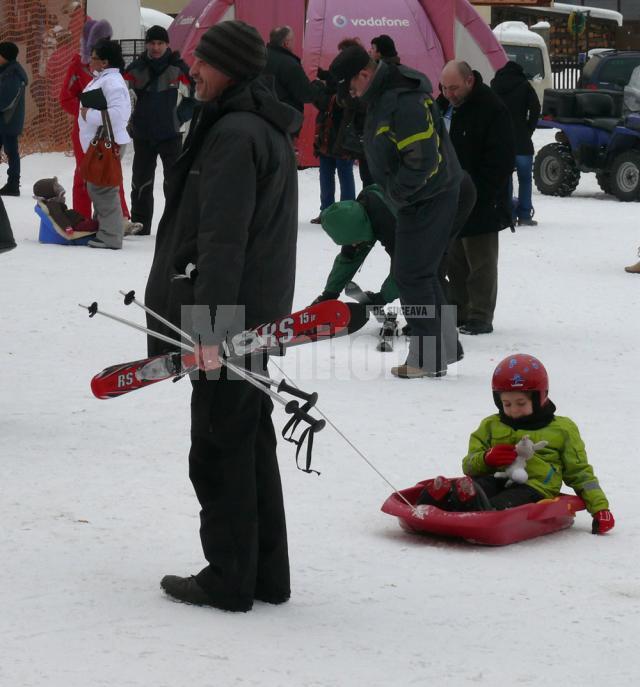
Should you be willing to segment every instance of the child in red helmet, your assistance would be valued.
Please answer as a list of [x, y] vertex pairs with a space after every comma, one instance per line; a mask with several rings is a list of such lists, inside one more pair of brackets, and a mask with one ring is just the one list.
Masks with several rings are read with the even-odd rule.
[[[484, 419], [470, 437], [468, 453], [463, 460], [463, 470], [466, 477], [453, 481], [440, 476], [427, 486], [418, 499], [418, 503], [431, 503], [447, 510], [468, 510], [505, 509], [557, 496], [560, 492], [563, 481], [582, 498], [593, 517], [593, 534], [603, 534], [613, 528], [615, 522], [606, 497], [587, 458], [585, 447], [576, 424], [568, 418], [555, 415], [556, 407], [548, 396], [548, 375], [542, 363], [532, 355], [514, 354], [500, 362], [494, 372], [492, 382], [493, 397], [499, 412]], [[526, 483], [517, 483], [495, 476], [516, 460], [516, 444], [527, 434], [534, 443], [547, 441], [546, 447], [539, 448], [526, 463], [527, 479]]]

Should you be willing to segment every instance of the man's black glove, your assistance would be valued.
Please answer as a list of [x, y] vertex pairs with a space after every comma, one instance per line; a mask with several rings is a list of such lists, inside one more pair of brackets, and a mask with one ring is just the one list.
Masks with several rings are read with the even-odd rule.
[[337, 299], [340, 293], [324, 291], [312, 301], [311, 305], [314, 305], [323, 301]]

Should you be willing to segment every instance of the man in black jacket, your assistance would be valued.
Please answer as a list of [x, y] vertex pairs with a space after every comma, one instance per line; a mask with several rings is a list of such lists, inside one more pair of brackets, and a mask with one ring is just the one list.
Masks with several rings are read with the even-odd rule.
[[[159, 227], [153, 264], [146, 289], [146, 304], [179, 325], [181, 308], [184, 314], [182, 328], [191, 330], [201, 371], [208, 373], [192, 382], [190, 477], [201, 506], [200, 535], [207, 566], [194, 577], [165, 576], [160, 584], [167, 594], [182, 601], [234, 611], [249, 611], [255, 599], [273, 604], [288, 601], [290, 589], [286, 526], [269, 397], [244, 381], [227, 377], [226, 368], [220, 369], [219, 346], [226, 336], [291, 313], [294, 288], [297, 229], [297, 169], [290, 133], [299, 126], [301, 114], [279, 100], [263, 79], [257, 78], [266, 63], [266, 48], [256, 29], [240, 21], [224, 21], [208, 29], [199, 42], [191, 70], [201, 107], [171, 177], [167, 203]], [[165, 349], [150, 341], [150, 355]]]
[[193, 97], [193, 85], [189, 77], [189, 68], [178, 53], [170, 50], [168, 33], [162, 26], [152, 26], [146, 31], [145, 42], [146, 52], [127, 67], [124, 76], [136, 98], [131, 120], [131, 135], [133, 140], [134, 154], [132, 171], [131, 222], [142, 224], [142, 229], [134, 233], [145, 235], [150, 235], [154, 204], [153, 190], [157, 157], [161, 158], [164, 175], [164, 192], [166, 197], [168, 173], [181, 151], [183, 125], [192, 118], [195, 103]]
[[540, 102], [521, 65], [514, 61], [508, 61], [506, 65], [497, 71], [491, 83], [491, 87], [504, 103], [510, 113], [515, 138], [516, 154], [515, 160], [518, 179], [518, 201], [515, 212], [518, 225], [536, 226], [537, 222], [533, 219], [534, 209], [532, 205], [532, 173], [534, 149], [532, 139], [541, 110]]
[[464, 62], [449, 62], [441, 74], [443, 94], [437, 102], [449, 123], [449, 134], [462, 168], [470, 174], [477, 191], [477, 201], [458, 238], [452, 242], [448, 253], [447, 272], [450, 284], [450, 300], [458, 306], [459, 332], [465, 334], [485, 334], [493, 331], [493, 319], [497, 296], [498, 232], [512, 224], [509, 183], [515, 162], [515, 147], [510, 115], [503, 103], [483, 81], [481, 75]]
[[462, 356], [456, 349], [455, 323], [447, 324], [446, 300], [438, 276], [438, 268], [449, 242], [456, 215], [462, 173], [439, 111], [431, 96], [431, 85], [425, 75], [405, 67], [372, 60], [364, 48], [355, 46], [343, 50], [333, 62], [330, 69], [338, 81], [349, 86], [351, 95], [359, 97], [367, 104], [363, 143], [371, 174], [397, 210], [397, 224], [392, 272], [400, 293], [400, 298], [411, 333], [408, 357], [404, 365], [392, 368], [392, 375], [402, 378], [440, 377], [446, 374], [448, 365]]
[[267, 62], [264, 73], [273, 76], [275, 82], [276, 92], [280, 100], [301, 112], [304, 110], [304, 104], [312, 101], [313, 91], [311, 84], [302, 67], [301, 61], [292, 51], [294, 44], [294, 33], [290, 26], [281, 26], [273, 29], [270, 34], [270, 38], [267, 47]]

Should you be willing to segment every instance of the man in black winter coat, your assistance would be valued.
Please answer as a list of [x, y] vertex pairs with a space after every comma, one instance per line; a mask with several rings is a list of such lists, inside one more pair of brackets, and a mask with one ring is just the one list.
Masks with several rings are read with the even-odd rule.
[[510, 113], [515, 137], [515, 160], [518, 179], [518, 202], [515, 210], [516, 220], [519, 225], [536, 226], [537, 222], [533, 219], [534, 209], [532, 205], [532, 173], [534, 149], [532, 139], [541, 110], [539, 99], [533, 87], [527, 78], [521, 65], [514, 61], [508, 61], [506, 65], [497, 71], [491, 83], [491, 87], [504, 103]]
[[509, 183], [515, 162], [515, 146], [510, 116], [504, 104], [483, 81], [481, 75], [464, 62], [450, 62], [445, 67], [441, 76], [443, 94], [437, 101], [449, 124], [449, 134], [462, 168], [470, 174], [477, 190], [477, 201], [458, 238], [453, 241], [449, 249], [447, 270], [450, 286], [450, 300], [458, 306], [459, 332], [465, 334], [483, 334], [493, 332], [493, 319], [497, 296], [498, 232], [512, 224]]
[[309, 80], [302, 67], [301, 61], [292, 51], [294, 44], [294, 33], [290, 26], [281, 26], [273, 29], [270, 34], [270, 38], [267, 48], [267, 63], [263, 73], [274, 77], [276, 92], [280, 100], [303, 113], [305, 103], [311, 102], [313, 98], [313, 90]]
[[[219, 347], [226, 336], [291, 313], [294, 288], [297, 232], [297, 168], [290, 133], [299, 127], [301, 114], [279, 101], [267, 82], [258, 77], [266, 61], [266, 48], [256, 29], [240, 21], [224, 21], [207, 30], [195, 50], [191, 72], [196, 84], [196, 98], [203, 103], [172, 173], [165, 211], [159, 225], [154, 258], [145, 295], [147, 305], [191, 333], [196, 345], [196, 358], [205, 374], [192, 381], [190, 477], [201, 506], [200, 535], [207, 566], [194, 577], [165, 576], [160, 584], [167, 594], [182, 601], [234, 611], [249, 611], [255, 599], [275, 604], [288, 601], [290, 589], [286, 526], [269, 397], [244, 381], [228, 377], [219, 359]], [[168, 347], [150, 340], [149, 354], [161, 352]], [[249, 362], [263, 370], [265, 360]]]
[[136, 99], [131, 119], [131, 133], [134, 149], [131, 198], [131, 222], [142, 224], [142, 229], [134, 233], [145, 235], [150, 234], [153, 215], [154, 201], [153, 191], [157, 157], [161, 158], [164, 176], [164, 190], [166, 199], [168, 174], [182, 148], [182, 127], [192, 118], [195, 102], [193, 98], [193, 84], [189, 76], [189, 68], [177, 52], [170, 50], [168, 33], [162, 26], [152, 26], [146, 31], [145, 42], [146, 52], [127, 67], [124, 76], [135, 95]]

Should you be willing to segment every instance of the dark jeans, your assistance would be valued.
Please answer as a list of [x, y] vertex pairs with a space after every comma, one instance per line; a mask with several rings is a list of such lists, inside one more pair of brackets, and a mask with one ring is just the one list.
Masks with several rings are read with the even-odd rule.
[[10, 181], [14, 180], [19, 183], [21, 171], [21, 167], [18, 142], [18, 136], [14, 135], [0, 134], [0, 149], [4, 149], [8, 162], [8, 177]]
[[355, 183], [353, 171], [353, 161], [326, 156], [321, 154], [319, 158], [320, 190], [321, 199], [320, 208], [321, 211], [333, 204], [335, 201], [335, 175], [337, 170], [340, 187], [340, 200], [355, 200]]
[[449, 311], [442, 308], [447, 302], [439, 276], [439, 268], [446, 250], [458, 207], [459, 188], [455, 187], [427, 200], [401, 209], [398, 214], [394, 255], [392, 261], [392, 274], [398, 286], [400, 297], [411, 332], [407, 364], [434, 372], [446, 370], [447, 362], [456, 360], [456, 343], [457, 339], [455, 318]]
[[246, 382], [228, 378], [224, 369], [218, 381], [197, 380], [193, 382], [191, 406], [191, 450], [189, 456], [189, 475], [201, 506], [200, 521], [200, 535], [204, 555], [209, 564], [197, 577], [199, 583], [214, 597], [231, 603], [252, 601], [255, 595], [289, 597], [290, 587], [286, 526], [282, 492], [276, 453], [276, 439], [271, 417], [273, 406], [270, 398]]
[[131, 221], [143, 223], [142, 235], [149, 235], [153, 218], [154, 200], [153, 194], [156, 164], [159, 154], [163, 166], [165, 199], [167, 188], [167, 174], [182, 150], [182, 138], [179, 136], [175, 138], [159, 142], [141, 139], [133, 139], [134, 153], [132, 172], [131, 211]]
[[[533, 216], [532, 195], [532, 179], [533, 155], [516, 155], [515, 159], [518, 182], [518, 192], [517, 203], [514, 208], [514, 219], [528, 219]], [[511, 176], [510, 183], [510, 196], [513, 196], [513, 180]]]

